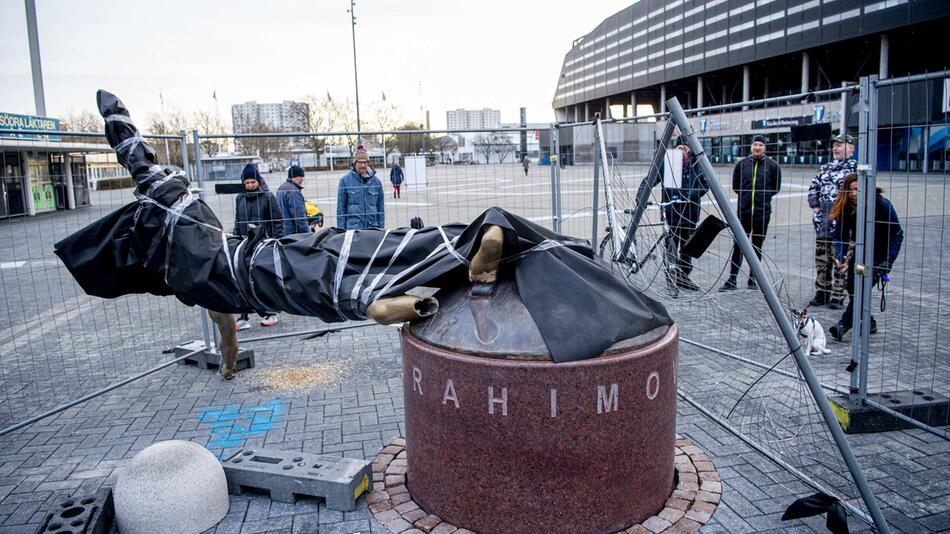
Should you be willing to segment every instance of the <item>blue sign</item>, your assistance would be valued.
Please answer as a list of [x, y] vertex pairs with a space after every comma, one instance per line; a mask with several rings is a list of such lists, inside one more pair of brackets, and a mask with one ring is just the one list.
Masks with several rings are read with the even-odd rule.
[[708, 119], [704, 118], [700, 118], [700, 129], [701, 133], [705, 133], [707, 129]]
[[[62, 129], [58, 119], [25, 115], [20, 115], [0, 112], [0, 130], [6, 129], [19, 130], [40, 130], [52, 132], [58, 132]], [[2, 132], [0, 137], [27, 138], [36, 138], [38, 134], [22, 134]], [[50, 135], [47, 139], [57, 141], [62, 140], [59, 135]]]
[[814, 107], [814, 123], [821, 123], [824, 116], [825, 106], [819, 105]]

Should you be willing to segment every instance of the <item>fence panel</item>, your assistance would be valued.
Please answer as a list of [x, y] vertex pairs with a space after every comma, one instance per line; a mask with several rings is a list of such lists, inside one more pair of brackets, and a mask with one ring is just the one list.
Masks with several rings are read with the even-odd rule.
[[938, 75], [872, 82], [870, 90], [878, 102], [869, 127], [872, 174], [879, 194], [870, 195], [867, 202], [872, 214], [879, 198], [887, 199], [900, 220], [875, 224], [874, 246], [877, 263], [886, 249], [893, 250], [902, 230], [900, 252], [890, 269], [889, 280], [883, 284], [875, 278], [875, 288], [866, 296], [868, 310], [875, 319], [876, 333], [867, 337], [868, 367], [861, 394], [878, 407], [911, 410], [939, 435], [947, 438], [946, 425], [950, 424], [947, 407], [950, 390], [950, 351], [946, 346], [950, 325], [945, 299], [950, 281], [942, 267], [949, 261], [945, 234], [950, 208], [947, 185], [950, 174], [950, 117], [945, 102], [946, 72]]
[[[0, 428], [29, 417], [169, 359], [161, 351], [200, 337], [196, 323], [197, 311], [173, 299], [137, 294], [109, 301], [86, 295], [54, 254], [54, 243], [132, 201], [129, 175], [116, 162], [114, 153], [101, 136], [74, 136], [57, 139], [0, 137], [0, 172], [4, 196], [0, 224], [0, 283], [3, 292], [0, 307]], [[171, 138], [168, 151], [181, 150], [180, 140]]]

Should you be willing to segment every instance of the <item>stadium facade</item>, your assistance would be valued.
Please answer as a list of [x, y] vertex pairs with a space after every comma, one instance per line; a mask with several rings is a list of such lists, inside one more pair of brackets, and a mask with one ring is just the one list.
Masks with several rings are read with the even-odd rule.
[[[666, 1], [641, 0], [607, 18], [589, 33], [575, 40], [564, 59], [552, 105], [559, 122], [580, 122], [592, 119], [595, 113], [615, 118], [663, 112], [665, 99], [675, 96], [689, 109], [834, 88], [856, 83], [861, 76], [877, 75], [881, 78], [945, 70], [949, 64], [945, 37], [950, 25], [950, 3], [945, 0], [757, 0]], [[883, 170], [950, 171], [946, 101], [949, 82], [939, 79], [893, 87], [880, 94], [879, 168]], [[768, 136], [770, 152], [786, 164], [815, 164], [827, 156], [827, 143], [791, 143], [790, 127], [829, 121], [837, 131], [847, 119], [840, 96], [832, 96], [793, 105], [782, 104], [729, 113], [711, 113], [697, 126], [713, 162], [728, 163], [745, 154], [754, 133]], [[571, 138], [560, 142], [571, 160]]]

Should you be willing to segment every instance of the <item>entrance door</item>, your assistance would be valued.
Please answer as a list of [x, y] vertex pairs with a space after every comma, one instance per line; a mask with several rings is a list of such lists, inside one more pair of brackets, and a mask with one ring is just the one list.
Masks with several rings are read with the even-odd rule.
[[35, 157], [28, 157], [27, 160], [29, 168], [30, 188], [30, 193], [33, 197], [33, 206], [37, 214], [38, 213], [56, 210], [56, 197], [53, 183], [50, 174], [50, 160], [48, 155], [40, 153]]
[[53, 189], [56, 210], [63, 210], [68, 208], [68, 198], [65, 167], [64, 162], [64, 156], [61, 154], [51, 154], [49, 167], [50, 179]]
[[23, 173], [19, 152], [0, 152], [0, 217], [9, 217], [27, 214], [27, 209], [22, 185], [23, 181]]
[[90, 206], [90, 195], [88, 185], [87, 168], [84, 156], [72, 156], [71, 161], [71, 169], [74, 192], [75, 207]]

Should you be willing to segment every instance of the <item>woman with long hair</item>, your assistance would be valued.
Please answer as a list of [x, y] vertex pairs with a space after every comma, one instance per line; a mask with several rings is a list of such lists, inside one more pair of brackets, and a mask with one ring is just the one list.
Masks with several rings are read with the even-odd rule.
[[[831, 216], [837, 223], [837, 237], [835, 241], [835, 254], [837, 267], [842, 270], [847, 268], [847, 287], [849, 302], [838, 323], [829, 329], [830, 335], [839, 342], [852, 327], [854, 310], [854, 277], [855, 260], [853, 256], [846, 258], [849, 243], [856, 239], [856, 228], [858, 189], [858, 175], [849, 173], [844, 179], [841, 188], [831, 212]], [[890, 271], [899, 253], [903, 239], [903, 231], [896, 213], [890, 201], [883, 196], [884, 190], [878, 187], [876, 191], [874, 206], [874, 230], [872, 279], [874, 284]], [[873, 334], [877, 332], [876, 320], [871, 316], [869, 332]]]

